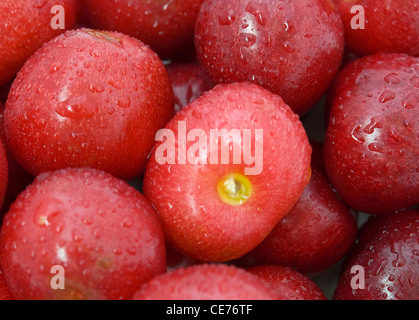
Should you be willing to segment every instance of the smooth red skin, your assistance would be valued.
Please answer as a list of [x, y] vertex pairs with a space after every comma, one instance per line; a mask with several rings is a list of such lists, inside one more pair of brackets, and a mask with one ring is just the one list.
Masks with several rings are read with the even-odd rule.
[[355, 242], [357, 231], [357, 222], [348, 208], [337, 196], [329, 184], [322, 162], [323, 152], [321, 144], [312, 142], [313, 153], [312, 158], [312, 177], [297, 203], [292, 209], [278, 224], [266, 239], [257, 247], [235, 263], [244, 266], [255, 266], [272, 264], [291, 267], [306, 275], [313, 275], [326, 270], [343, 258]]
[[[40, 175], [18, 198], [4, 218], [0, 239], [0, 260], [6, 282], [13, 297], [19, 300], [34, 299], [105, 299], [109, 300], [124, 299], [131, 299], [138, 286], [166, 270], [166, 259], [164, 238], [158, 216], [150, 203], [137, 191], [126, 183], [104, 172], [86, 168], [80, 169], [67, 169]], [[61, 265], [65, 271], [65, 290], [52, 290], [50, 284], [52, 276], [50, 270], [53, 265]], [[43, 225], [39, 223], [41, 216], [45, 216], [48, 223]]]
[[[311, 148], [306, 134], [298, 118], [279, 96], [273, 94], [257, 85], [246, 83], [220, 85], [209, 91], [178, 113], [165, 127], [174, 132], [176, 141], [178, 137], [178, 121], [186, 121], [187, 130], [198, 128], [204, 130], [209, 138], [211, 129], [242, 130], [263, 129], [263, 169], [261, 174], [247, 176], [253, 187], [252, 195], [243, 205], [235, 206], [224, 203], [217, 192], [218, 183], [225, 176], [232, 173], [244, 173], [244, 168], [248, 167], [242, 160], [240, 164], [233, 164], [233, 153], [230, 149], [230, 165], [200, 165], [188, 164], [159, 165], [155, 157], [156, 150], [163, 142], [157, 143], [147, 165], [144, 181], [144, 193], [154, 204], [161, 218], [167, 241], [177, 250], [197, 260], [209, 262], [221, 262], [238, 258], [256, 247], [269, 233], [279, 221], [295, 204], [309, 180]], [[196, 142], [187, 142], [187, 149]], [[255, 155], [253, 140], [252, 147]], [[221, 151], [219, 147], [219, 159]]]
[[156, 277], [141, 287], [134, 296], [132, 300], [277, 300], [277, 293], [267, 284], [256, 276], [242, 269], [222, 264], [211, 265], [205, 264], [175, 270]]
[[214, 83], [226, 83], [248, 81], [258, 84], [281, 96], [288, 105], [297, 113], [301, 115], [308, 111], [321, 97], [330, 85], [338, 71], [341, 63], [344, 47], [344, 34], [342, 22], [332, 3], [327, 0], [287, 0], [283, 1], [239, 0], [235, 1], [223, 0], [208, 0], [202, 5], [195, 31], [195, 41], [198, 58], [209, 77]]
[[[0, 5], [0, 44], [0, 86], [4, 85], [14, 77], [27, 59], [42, 45], [65, 31], [60, 29], [54, 30], [51, 26], [51, 21], [55, 14], [51, 14], [51, 8], [56, 5], [60, 5], [64, 7], [65, 11], [65, 26], [67, 30], [72, 29], [75, 24], [77, 7], [74, 0], [47, 0], [43, 1], [35, 0], [3, 0]], [[38, 5], [43, 3], [43, 6]]]
[[304, 275], [296, 271], [292, 268], [274, 265], [265, 265], [263, 266], [257, 266], [246, 269], [247, 271], [256, 275], [264, 280], [275, 289], [279, 297], [279, 300], [328, 300], [321, 290], [314, 282]]
[[210, 90], [213, 86], [209, 82], [204, 72], [198, 63], [172, 63], [166, 67], [172, 86], [174, 92], [175, 108], [175, 112], [178, 112], [182, 109], [201, 96], [206, 91]]
[[24, 170], [20, 166], [13, 157], [7, 146], [5, 142], [6, 141], [4, 129], [4, 119], [3, 115], [4, 111], [4, 107], [0, 102], [0, 139], [6, 151], [6, 155], [8, 162], [9, 173], [8, 176], [8, 181], [5, 195], [3, 205], [0, 205], [0, 227], [1, 225], [3, 215], [7, 212], [10, 206], [15, 200], [18, 195], [32, 182], [34, 178]]
[[10, 293], [7, 286], [5, 281], [4, 278], [2, 271], [0, 271], [0, 301], [5, 300], [14, 300], [10, 294]]
[[0, 143], [0, 209], [2, 208], [4, 199], [6, 192], [8, 181], [8, 172], [9, 174], [8, 161], [6, 155], [6, 151], [2, 143]]
[[86, 5], [92, 25], [99, 29], [118, 31], [139, 39], [150, 46], [162, 59], [169, 59], [175, 57], [183, 48], [193, 42], [193, 35], [196, 19], [201, 5], [204, 0], [175, 0], [171, 1], [163, 0], [120, 0], [117, 2], [113, 1], [93, 0], [86, 0]]
[[173, 91], [165, 68], [158, 56], [140, 41], [118, 33], [111, 32], [104, 34], [88, 29], [69, 31], [51, 41], [30, 58], [21, 71], [13, 84], [6, 103], [5, 118], [5, 127], [8, 144], [15, 158], [24, 169], [35, 176], [43, 172], [70, 167], [90, 167], [108, 172], [121, 179], [128, 180], [141, 176], [144, 172], [147, 158], [154, 144], [155, 133], [169, 121], [173, 114]]
[[[419, 211], [405, 211], [403, 212], [372, 217], [363, 226], [360, 231], [358, 242], [345, 262], [343, 270], [334, 293], [333, 299], [338, 300], [419, 300], [419, 292], [418, 284], [419, 278], [418, 266], [419, 262]], [[355, 264], [364, 267], [365, 273], [365, 289], [352, 289], [351, 282], [356, 273], [350, 274], [351, 269]]]
[[[419, 203], [419, 169], [417, 160], [419, 156], [419, 142], [417, 134], [419, 126], [419, 59], [401, 54], [378, 54], [357, 60], [344, 68], [330, 92], [332, 104], [325, 144], [325, 166], [332, 185], [347, 204], [356, 210], [374, 214], [389, 213]], [[397, 82], [392, 74], [396, 74], [401, 83]], [[393, 92], [394, 99], [388, 94]]]
[[[339, 10], [345, 29], [345, 42], [347, 47], [355, 53], [361, 56], [374, 54], [382, 51], [385, 52], [404, 53], [415, 56], [419, 55], [419, 5], [417, 0], [394, 0], [390, 1], [374, 0], [333, 0]], [[365, 29], [352, 29], [351, 22], [357, 13], [351, 13], [351, 8], [355, 5], [360, 5], [364, 7], [365, 13]]]

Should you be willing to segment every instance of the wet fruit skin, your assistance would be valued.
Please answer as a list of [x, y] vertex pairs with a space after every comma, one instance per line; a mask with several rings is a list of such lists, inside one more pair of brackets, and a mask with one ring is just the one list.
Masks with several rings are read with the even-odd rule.
[[[310, 177], [310, 161], [311, 149], [307, 136], [297, 115], [293, 113], [280, 97], [254, 84], [246, 83], [220, 85], [209, 91], [178, 113], [165, 127], [174, 133], [175, 147], [173, 152], [179, 153], [179, 145], [183, 145], [179, 135], [179, 123], [186, 122], [186, 132], [199, 128], [205, 132], [208, 146], [212, 130], [239, 130], [243, 137], [244, 129], [251, 131], [253, 137], [251, 141], [252, 155], [256, 154], [256, 130], [263, 130], [263, 147], [259, 156], [263, 162], [262, 170], [246, 176], [246, 168], [254, 168], [255, 164], [247, 165], [243, 157], [245, 145], [242, 137], [242, 159], [234, 164], [233, 152], [235, 148], [231, 142], [228, 164], [216, 164], [211, 159], [211, 152], [217, 155], [219, 160], [222, 148], [220, 142], [218, 152], [211, 146], [207, 147], [210, 152], [199, 154], [201, 160], [206, 159], [206, 165], [187, 161], [183, 165], [176, 160], [175, 164], [163, 163], [155, 152], [161, 148], [163, 142], [157, 142], [147, 166], [144, 181], [144, 193], [154, 204], [160, 216], [168, 243], [180, 252], [197, 260], [208, 262], [221, 262], [238, 258], [252, 249], [262, 241], [279, 221], [292, 207], [300, 196]], [[220, 187], [230, 175], [236, 175], [232, 181], [246, 190], [245, 197], [242, 202], [231, 204], [228, 199], [223, 198], [224, 192]], [[196, 140], [187, 142], [185, 150], [190, 150]], [[262, 136], [257, 141], [262, 142]]]
[[264, 280], [275, 289], [279, 297], [278, 300], [327, 300], [326, 297], [319, 287], [310, 279], [302, 274], [289, 267], [273, 265], [264, 265], [248, 268], [245, 270], [256, 275]]
[[9, 171], [8, 175], [8, 179], [4, 201], [2, 207], [0, 204], [0, 225], [1, 227], [2, 219], [3, 215], [8, 211], [9, 207], [14, 201], [20, 192], [21, 192], [32, 182], [34, 178], [24, 170], [16, 161], [11, 154], [5, 142], [6, 141], [4, 129], [4, 119], [3, 115], [4, 111], [4, 107], [0, 102], [0, 140], [5, 148]]
[[417, 134], [419, 125], [419, 59], [402, 54], [386, 54], [382, 53], [357, 60], [344, 68], [330, 92], [332, 104], [325, 142], [325, 167], [332, 184], [344, 201], [355, 210], [374, 214], [389, 213], [419, 203], [419, 169], [417, 160], [419, 156], [419, 142]]
[[74, 0], [3, 0], [0, 7], [0, 86], [2, 86], [12, 79], [30, 56], [45, 43], [66, 30], [59, 29], [55, 30], [51, 27], [51, 21], [55, 14], [51, 14], [51, 8], [56, 5], [62, 6], [65, 11], [65, 28], [68, 30], [73, 28], [76, 18], [76, 4]]
[[[18, 198], [4, 218], [0, 239], [0, 260], [6, 282], [13, 297], [20, 300], [35, 299], [111, 299], [130, 299], [140, 285], [166, 270], [165, 249], [164, 238], [158, 217], [150, 202], [137, 191], [126, 183], [104, 172], [86, 168], [79, 169], [66, 169], [40, 175]], [[54, 265], [63, 266], [65, 273], [65, 290], [53, 290], [50, 285], [52, 277], [50, 271]]]
[[204, 264], [205, 265], [194, 266], [186, 268], [181, 268], [154, 278], [139, 289], [134, 296], [132, 300], [274, 300], [278, 297], [273, 289], [261, 279], [254, 275], [242, 269], [222, 264], [216, 264], [212, 265]]
[[0, 269], [0, 301], [5, 300], [13, 300], [13, 299], [10, 294], [6, 284], [4, 278], [2, 271]]
[[67, 32], [51, 41], [30, 58], [21, 71], [12, 86], [6, 103], [5, 118], [5, 128], [8, 144], [15, 158], [22, 167], [35, 176], [43, 172], [69, 167], [90, 167], [108, 172], [121, 179], [127, 180], [142, 176], [147, 158], [154, 144], [154, 137], [157, 130], [163, 127], [173, 114], [173, 91], [164, 66], [158, 56], [140, 41], [118, 33], [97, 31], [89, 29], [80, 29]]
[[312, 172], [311, 180], [304, 190], [296, 205], [291, 210], [277, 225], [269, 235], [260, 245], [236, 262], [240, 266], [251, 266], [269, 264], [279, 265], [291, 267], [307, 275], [313, 275], [324, 271], [342, 259], [355, 242], [357, 231], [357, 223], [349, 209], [337, 196], [329, 184], [323, 165], [323, 148], [322, 144], [311, 141], [313, 151], [311, 168]]
[[[377, 53], [381, 51], [386, 52], [403, 53], [415, 56], [419, 55], [419, 5], [417, 0], [394, 0], [390, 1], [374, 0], [333, 0], [339, 10], [345, 29], [345, 38], [346, 46], [352, 51], [359, 55], [369, 55]], [[356, 23], [358, 12], [351, 14], [351, 8], [356, 5], [360, 5], [364, 8], [365, 16], [365, 29], [353, 29], [350, 22], [355, 18]]]
[[195, 23], [201, 5], [204, 0], [124, 0], [114, 1], [92, 0], [85, 0], [87, 9], [89, 13], [90, 21], [95, 28], [106, 30], [118, 31], [139, 39], [150, 46], [162, 59], [169, 59], [175, 57], [183, 48], [193, 42], [193, 35]]
[[6, 192], [8, 180], [8, 172], [9, 174], [8, 161], [6, 155], [6, 151], [3, 145], [0, 140], [0, 210], [3, 204], [4, 198]]
[[[403, 211], [403, 212], [371, 217], [361, 229], [358, 238], [358, 242], [345, 262], [333, 299], [338, 300], [419, 300], [419, 289], [417, 285], [419, 280], [418, 266], [419, 262], [419, 211]], [[351, 273], [352, 266], [362, 266], [365, 271], [365, 289], [353, 289], [350, 284], [353, 278], [358, 272]]]
[[248, 81], [258, 84], [281, 96], [288, 105], [298, 114], [304, 114], [321, 98], [333, 80], [339, 69], [344, 49], [344, 37], [343, 26], [339, 16], [330, 0], [290, 0], [280, 1], [240, 0], [236, 1], [220, 0], [206, 0], [202, 6], [195, 30], [195, 41], [198, 58], [211, 81], [215, 83], [224, 83]]
[[178, 112], [192, 102], [198, 98], [206, 91], [210, 90], [213, 86], [209, 82], [204, 72], [198, 63], [171, 63], [166, 67], [172, 86], [174, 92], [175, 108], [175, 112]]

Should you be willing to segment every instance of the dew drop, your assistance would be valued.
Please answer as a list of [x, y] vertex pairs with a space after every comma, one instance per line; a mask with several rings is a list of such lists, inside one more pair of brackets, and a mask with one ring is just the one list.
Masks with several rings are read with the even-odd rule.
[[233, 10], [229, 9], [227, 9], [223, 11], [218, 18], [218, 22], [222, 25], [231, 25], [236, 19], [236, 17]]
[[397, 74], [395, 73], [391, 73], [386, 76], [385, 76], [384, 80], [389, 84], [399, 84], [401, 81]]
[[251, 33], [242, 33], [240, 36], [241, 44], [246, 47], [250, 47], [254, 45], [255, 44], [257, 39], [255, 35]]
[[266, 4], [260, 3], [255, 3], [254, 1], [250, 1], [247, 5], [245, 10], [251, 14], [255, 17], [257, 23], [262, 26], [266, 26], [267, 24], [267, 20], [266, 16], [268, 13], [268, 9]]
[[93, 99], [89, 99], [86, 95], [81, 95], [83, 96], [72, 97], [66, 100], [57, 103], [55, 109], [56, 113], [63, 117], [80, 120], [89, 118], [93, 116], [98, 107], [96, 103]]
[[385, 103], [394, 99], [396, 96], [394, 92], [390, 90], [387, 90], [383, 92], [379, 98], [379, 100], [381, 103]]
[[124, 97], [120, 99], [116, 100], [116, 104], [121, 108], [125, 109], [130, 107], [131, 105], [131, 98], [130, 100], [129, 96], [125, 96], [127, 97]]

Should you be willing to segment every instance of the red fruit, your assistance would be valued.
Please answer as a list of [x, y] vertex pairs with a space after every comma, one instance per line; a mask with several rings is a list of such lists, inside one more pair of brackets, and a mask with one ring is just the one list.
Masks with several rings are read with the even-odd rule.
[[[333, 298], [337, 300], [419, 300], [419, 271], [418, 267], [419, 261], [419, 211], [405, 211], [403, 212], [390, 214], [373, 217], [364, 224], [360, 231], [358, 242], [345, 263], [338, 283]], [[365, 288], [358, 288], [364, 280]]]
[[56, 14], [56, 10], [51, 13], [53, 7], [58, 5], [63, 7], [65, 14], [65, 27], [67, 30], [73, 28], [76, 18], [76, 4], [74, 0], [2, 0], [0, 7], [0, 86], [5, 84], [14, 77], [27, 59], [39, 48], [46, 42], [57, 36], [66, 30], [58, 29], [54, 30], [51, 25], [52, 20]]
[[210, 90], [212, 87], [209, 83], [204, 72], [198, 63], [172, 63], [166, 67], [172, 86], [174, 92], [175, 106], [175, 111], [178, 112], [192, 102], [198, 98], [206, 91]]
[[3, 204], [4, 198], [6, 192], [8, 180], [8, 174], [9, 170], [8, 167], [8, 163], [5, 149], [3, 145], [0, 140], [0, 208], [1, 210]]
[[376, 214], [393, 212], [419, 202], [419, 141], [418, 137], [419, 119], [419, 59], [401, 54], [378, 54], [357, 60], [346, 67], [339, 76], [330, 93], [332, 106], [325, 142], [325, 165], [329, 178], [339, 194], [348, 205], [359, 211]]
[[108, 172], [119, 178], [127, 180], [137, 177], [143, 174], [148, 156], [154, 144], [155, 133], [166, 124], [173, 114], [173, 94], [170, 82], [163, 64], [156, 54], [139, 41], [119, 33], [94, 31], [89, 29], [81, 29], [67, 32], [51, 41], [30, 58], [16, 79], [11, 89], [5, 111], [5, 126], [8, 144], [16, 159], [25, 169], [34, 175], [44, 172], [70, 167], [90, 167]]
[[92, 0], [86, 0], [86, 3], [92, 25], [100, 29], [119, 31], [123, 33], [137, 38], [149, 45], [163, 59], [168, 59], [173, 57], [193, 40], [193, 34], [195, 23], [201, 4], [204, 0], [173, 0], [169, 1], [141, 0], [124, 0], [114, 1]]
[[[205, 94], [178, 113], [166, 126], [165, 130], [161, 133], [148, 163], [144, 180], [144, 193], [154, 204], [161, 218], [168, 243], [181, 252], [197, 260], [209, 262], [218, 262], [230, 260], [240, 257], [258, 245], [297, 201], [310, 178], [310, 158], [311, 150], [306, 133], [297, 115], [293, 113], [280, 97], [256, 85], [247, 82], [227, 85], [220, 85]], [[221, 144], [217, 136], [221, 136]]]
[[134, 296], [133, 300], [276, 300], [276, 294], [272, 288], [262, 280], [250, 273], [238, 268], [221, 264], [215, 265], [209, 265], [208, 264], [185, 268], [181, 268], [171, 272], [156, 277], [141, 287]]
[[272, 265], [267, 265], [263, 266], [248, 268], [247, 271], [252, 273], [263, 279], [273, 287], [279, 296], [278, 300], [326, 300], [326, 297], [319, 287], [311, 280], [307, 277], [291, 268]]
[[209, 77], [215, 83], [225, 83], [245, 81], [256, 83], [280, 95], [295, 112], [301, 115], [310, 109], [325, 92], [338, 72], [344, 49], [344, 34], [341, 19], [330, 0], [286, 0], [282, 1], [226, 0], [208, 0], [202, 5], [195, 32], [195, 40], [198, 58]]
[[33, 177], [23, 170], [13, 157], [8, 149], [7, 145], [5, 143], [6, 139], [4, 129], [4, 119], [3, 115], [4, 111], [4, 107], [0, 102], [0, 140], [4, 146], [9, 169], [8, 180], [6, 191], [4, 198], [3, 206], [0, 205], [0, 227], [3, 215], [3, 214], [7, 212], [10, 206], [15, 200], [18, 195], [33, 181]]
[[313, 142], [312, 178], [297, 203], [292, 209], [279, 223], [265, 240], [257, 247], [237, 262], [240, 265], [256, 265], [273, 264], [291, 267], [303, 273], [312, 275], [325, 270], [339, 261], [349, 251], [355, 240], [357, 232], [357, 223], [349, 210], [336, 195], [330, 186], [323, 168], [323, 163], [318, 163], [323, 154], [322, 145]]
[[166, 255], [167, 267], [167, 271], [172, 271], [176, 269], [183, 268], [195, 265], [196, 264], [201, 264], [202, 262], [195, 260], [194, 259], [187, 256], [186, 256], [170, 246], [171, 245], [166, 245]]
[[[377, 53], [381, 51], [399, 53], [405, 53], [411, 55], [419, 55], [419, 4], [417, 0], [393, 0], [389, 1], [375, 0], [333, 0], [340, 12], [344, 24], [346, 45], [349, 49], [359, 55], [369, 55]], [[356, 7], [351, 11], [354, 6], [362, 6], [364, 13], [365, 20], [365, 25], [364, 29], [356, 27], [361, 21], [359, 19], [361, 11]]]
[[[21, 194], [5, 216], [0, 237], [0, 259], [5, 278], [11, 294], [17, 299], [130, 299], [140, 285], [166, 270], [164, 238], [158, 216], [149, 202], [137, 191], [125, 183], [104, 172], [86, 169], [67, 169], [41, 175]], [[50, 272], [53, 266], [61, 266], [65, 272], [65, 290], [54, 290], [51, 286], [51, 281], [55, 274]]]
[[2, 271], [0, 271], [0, 301], [3, 300], [13, 300], [13, 299], [10, 294], [6, 284], [4, 278]]

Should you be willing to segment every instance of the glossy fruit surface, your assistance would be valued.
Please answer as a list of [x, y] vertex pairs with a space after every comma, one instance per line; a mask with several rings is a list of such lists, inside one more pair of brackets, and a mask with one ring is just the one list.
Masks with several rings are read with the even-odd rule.
[[[6, 282], [13, 297], [20, 300], [33, 299], [130, 299], [140, 285], [166, 270], [165, 245], [160, 222], [155, 211], [149, 202], [137, 191], [124, 182], [106, 173], [92, 169], [83, 168], [79, 169], [67, 169], [40, 175], [18, 198], [4, 218], [0, 239], [0, 260]], [[56, 266], [62, 268], [61, 275], [64, 275], [65, 290], [54, 290], [52, 284], [57, 271], [52, 272]]]
[[335, 189], [347, 204], [357, 210], [373, 214], [388, 213], [419, 203], [419, 141], [418, 137], [419, 119], [419, 59], [402, 54], [388, 54], [382, 53], [354, 61], [342, 70], [330, 92], [332, 104], [325, 144], [325, 166], [329, 177]]
[[299, 119], [279, 96], [273, 94], [257, 85], [248, 83], [220, 85], [203, 95], [181, 111], [166, 125], [164, 134], [159, 138], [148, 163], [144, 181], [144, 193], [154, 203], [161, 218], [168, 243], [181, 252], [200, 261], [219, 262], [237, 258], [249, 251], [262, 241], [279, 221], [294, 205], [310, 178], [310, 160], [311, 148], [306, 134]]
[[[333, 0], [338, 8], [345, 27], [345, 41], [348, 48], [359, 55], [369, 55], [381, 52], [386, 52], [403, 53], [416, 56], [419, 55], [419, 4], [417, 0], [393, 0], [389, 1], [375, 0]], [[362, 21], [359, 20], [361, 11], [356, 7], [351, 11], [354, 6], [361, 6], [364, 13], [364, 17], [365, 25], [363, 29], [356, 26]]]
[[175, 56], [186, 46], [193, 41], [193, 33], [196, 19], [203, 0], [122, 0], [114, 1], [92, 0], [85, 0], [91, 22], [95, 28], [107, 30], [118, 31], [139, 39], [150, 46], [163, 59], [171, 58]]
[[13, 299], [10, 294], [6, 284], [4, 278], [2, 271], [0, 269], [0, 301], [3, 300], [13, 300]]
[[178, 112], [192, 102], [201, 96], [204, 92], [209, 90], [212, 88], [204, 72], [198, 63], [172, 63], [166, 67], [172, 86], [174, 92], [175, 106], [175, 111]]
[[276, 299], [276, 292], [266, 284], [263, 280], [252, 274], [236, 267], [220, 264], [218, 265], [202, 265], [183, 268], [158, 276], [147, 283], [134, 295], [134, 300], [272, 300]]
[[76, 4], [74, 0], [2, 0], [0, 6], [0, 87], [12, 79], [30, 56], [45, 43], [66, 30], [54, 29], [50, 26], [54, 16], [51, 12], [52, 8], [57, 5], [61, 6], [64, 10], [65, 29], [70, 29], [74, 27], [76, 16]]
[[40, 173], [70, 167], [90, 167], [108, 172], [124, 180], [136, 178], [143, 174], [148, 156], [153, 146], [155, 134], [173, 116], [173, 92], [164, 66], [155, 53], [142, 43], [123, 34], [97, 31], [89, 29], [71, 30], [52, 40], [27, 61], [12, 87], [6, 104], [5, 117], [5, 128], [8, 144], [16, 160], [29, 172], [36, 176]]
[[312, 142], [313, 153], [311, 165], [312, 171], [311, 180], [304, 190], [302, 195], [289, 213], [283, 218], [269, 235], [261, 244], [238, 261], [239, 265], [254, 265], [273, 264], [291, 267], [303, 273], [312, 275], [324, 271], [342, 259], [354, 243], [357, 232], [357, 223], [349, 209], [337, 196], [329, 184], [323, 165], [323, 150], [321, 144]]
[[5, 149], [3, 145], [0, 140], [0, 208], [2, 207], [4, 199], [5, 193], [6, 195], [6, 190], [8, 182], [8, 174], [9, 170], [8, 166], [8, 162]]
[[18, 195], [32, 182], [34, 178], [23, 169], [16, 161], [13, 157], [6, 144], [6, 139], [4, 129], [4, 107], [0, 102], [0, 140], [5, 148], [7, 160], [8, 168], [8, 174], [7, 185], [5, 194], [4, 199], [3, 206], [0, 205], [0, 227], [1, 225], [3, 214], [7, 212], [10, 206], [15, 200]]
[[307, 277], [291, 268], [287, 267], [272, 265], [264, 265], [246, 269], [247, 271], [252, 273], [263, 279], [273, 287], [279, 296], [278, 300], [326, 300], [326, 297], [319, 287], [311, 280]]
[[242, 0], [233, 1], [225, 0], [208, 0], [203, 3], [195, 30], [195, 41], [198, 58], [213, 84], [249, 81], [258, 84], [281, 96], [288, 105], [298, 114], [306, 113], [325, 92], [339, 70], [344, 48], [344, 35], [342, 22], [332, 2], [328, 0], [286, 0], [282, 1]]
[[[419, 300], [419, 290], [417, 285], [419, 280], [419, 211], [404, 211], [399, 213], [395, 213], [373, 217], [362, 227], [358, 238], [358, 242], [345, 262], [343, 270], [334, 294], [334, 299], [341, 300]], [[363, 282], [364, 288], [358, 286]]]

